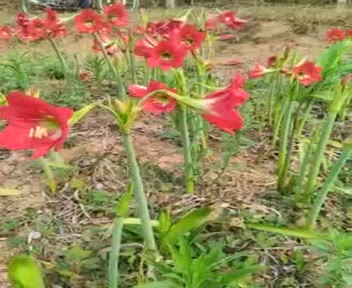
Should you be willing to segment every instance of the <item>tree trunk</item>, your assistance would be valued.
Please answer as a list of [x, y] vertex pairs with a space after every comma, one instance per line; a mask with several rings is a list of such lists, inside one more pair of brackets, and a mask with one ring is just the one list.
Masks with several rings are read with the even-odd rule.
[[168, 9], [172, 9], [176, 8], [176, 0], [164, 0], [166, 1], [165, 3], [165, 7]]

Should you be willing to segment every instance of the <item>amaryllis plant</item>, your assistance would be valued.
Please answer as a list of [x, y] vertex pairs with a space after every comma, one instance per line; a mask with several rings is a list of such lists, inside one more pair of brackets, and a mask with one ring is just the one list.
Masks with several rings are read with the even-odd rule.
[[[329, 142], [332, 141], [332, 131], [337, 119], [341, 121], [345, 118], [344, 108], [350, 111], [351, 87], [350, 75], [346, 73], [350, 64], [346, 55], [352, 46], [352, 40], [349, 36], [350, 32], [339, 29], [330, 29], [327, 34], [329, 42], [333, 43], [314, 63], [305, 59], [298, 61], [295, 53], [286, 49], [279, 55], [268, 58], [266, 67], [259, 64], [255, 65], [254, 69], [248, 74], [251, 79], [266, 77], [270, 84], [270, 92], [266, 106], [269, 121], [273, 129], [273, 146], [275, 150], [278, 139], [279, 158], [278, 163], [278, 190], [284, 194], [294, 193], [296, 201], [309, 205], [312, 201], [313, 205], [308, 215], [306, 228], [311, 229], [315, 226], [317, 217], [329, 190], [338, 173], [344, 164], [350, 152], [350, 145], [341, 143], [344, 148], [342, 157], [332, 168], [330, 175], [319, 191], [318, 195], [314, 197], [315, 190], [320, 187], [319, 178]], [[313, 116], [312, 110], [317, 101], [327, 109], [323, 122], [319, 125], [309, 126], [307, 119]], [[299, 157], [298, 169], [294, 169], [292, 164], [295, 156]], [[299, 155], [295, 148], [299, 144]]]
[[[183, 18], [157, 22], [146, 21], [141, 25], [136, 26], [129, 21], [128, 14], [121, 2], [104, 7], [102, 14], [89, 9], [83, 10], [74, 17], [75, 32], [92, 36], [92, 50], [96, 53], [101, 53], [115, 81], [117, 98], [101, 99], [74, 113], [70, 108], [56, 107], [40, 99], [18, 92], [12, 92], [6, 97], [7, 103], [0, 107], [0, 118], [7, 122], [7, 126], [0, 134], [0, 147], [16, 150], [34, 150], [32, 158], [38, 158], [61, 148], [69, 132], [69, 127], [94, 107], [100, 107], [112, 113], [121, 134], [128, 161], [132, 188], [137, 202], [137, 207], [147, 248], [155, 252], [158, 248], [155, 241], [148, 208], [148, 204], [133, 145], [132, 136], [135, 121], [142, 116], [141, 111], [157, 115], [170, 114], [174, 120], [182, 138], [185, 173], [185, 189], [187, 193], [195, 193], [195, 169], [199, 151], [206, 148], [208, 124], [232, 135], [244, 127], [245, 123], [240, 113], [240, 106], [250, 97], [245, 90], [246, 76], [236, 73], [228, 85], [224, 87], [214, 86], [209, 71], [216, 63], [212, 63], [213, 45], [214, 41], [220, 39], [229, 39], [230, 34], [240, 29], [247, 22], [236, 16], [235, 12], [227, 11], [207, 19], [202, 16], [196, 19], [196, 24], [187, 21], [190, 11]], [[51, 9], [45, 9], [45, 18], [29, 18], [24, 14], [17, 15], [17, 28], [1, 27], [0, 32], [4, 40], [15, 36], [23, 41], [50, 41], [66, 72], [70, 70], [54, 41], [55, 38], [68, 36], [69, 30], [60, 19], [57, 13]], [[77, 75], [82, 82], [90, 82], [94, 79], [85, 71], [80, 70]], [[194, 67], [197, 75], [189, 75], [185, 65]], [[239, 65], [237, 60], [224, 63], [228, 65]], [[206, 45], [209, 53], [204, 53]]]

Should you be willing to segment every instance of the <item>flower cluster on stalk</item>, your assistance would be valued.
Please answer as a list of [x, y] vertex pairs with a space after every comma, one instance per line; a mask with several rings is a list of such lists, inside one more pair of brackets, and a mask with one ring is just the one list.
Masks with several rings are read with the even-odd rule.
[[269, 74], [277, 72], [287, 77], [288, 76], [297, 81], [304, 86], [308, 86], [315, 83], [322, 81], [322, 67], [317, 66], [314, 62], [303, 59], [300, 62], [293, 66], [286, 67], [289, 59], [289, 51], [286, 47], [284, 51], [281, 56], [272, 56], [267, 59], [267, 65], [265, 66], [256, 63], [253, 69], [248, 73], [248, 77], [252, 79], [259, 78]]
[[352, 41], [352, 29], [348, 29], [344, 30], [339, 28], [333, 28], [329, 30], [326, 35], [327, 41], [330, 43], [334, 43], [345, 40], [346, 39], [351, 39]]

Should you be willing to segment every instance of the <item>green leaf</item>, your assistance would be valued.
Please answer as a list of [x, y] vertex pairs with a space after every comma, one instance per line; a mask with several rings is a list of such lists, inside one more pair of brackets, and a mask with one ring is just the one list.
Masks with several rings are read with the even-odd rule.
[[21, 191], [20, 191], [16, 189], [4, 188], [0, 188], [0, 196], [16, 196], [21, 194]]
[[170, 213], [167, 209], [163, 209], [165, 210], [162, 210], [159, 216], [159, 230], [161, 239], [163, 240], [169, 231], [171, 226], [171, 220]]
[[188, 232], [203, 225], [208, 219], [213, 209], [207, 206], [196, 210], [192, 212], [186, 216], [182, 218], [174, 224], [172, 226], [169, 231], [165, 236], [161, 249], [165, 249], [167, 247], [164, 245], [172, 245], [177, 242], [180, 237], [184, 235]]
[[134, 185], [130, 184], [129, 185], [126, 192], [122, 194], [122, 195], [119, 200], [117, 206], [117, 212], [116, 210], [117, 217], [121, 217], [124, 218], [128, 216], [130, 202], [131, 202], [133, 194], [133, 186]]
[[295, 237], [299, 238], [310, 239], [323, 239], [327, 240], [331, 238], [328, 234], [318, 233], [313, 231], [300, 229], [295, 229], [283, 227], [278, 227], [270, 225], [262, 224], [246, 224], [246, 227], [250, 229], [254, 229], [273, 233], [281, 234], [285, 236]]
[[74, 112], [73, 116], [71, 117], [69, 121], [69, 125], [73, 125], [80, 121], [84, 116], [94, 108], [97, 106], [97, 103], [92, 103], [84, 107], [79, 110]]
[[8, 274], [11, 282], [15, 288], [45, 288], [45, 285], [43, 279], [42, 273], [40, 268], [36, 261], [32, 258], [26, 255], [20, 255], [12, 258], [9, 264], [9, 270]]
[[142, 284], [135, 286], [135, 288], [178, 288], [174, 286], [176, 284], [170, 281], [157, 281], [155, 282], [154, 282]]

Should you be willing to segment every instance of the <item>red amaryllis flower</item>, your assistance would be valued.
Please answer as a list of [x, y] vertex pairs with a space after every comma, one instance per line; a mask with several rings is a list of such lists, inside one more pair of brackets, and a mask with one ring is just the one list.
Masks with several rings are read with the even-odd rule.
[[0, 26], [0, 39], [5, 40], [9, 40], [14, 34], [14, 29], [12, 27], [6, 26]]
[[344, 40], [346, 36], [344, 31], [342, 29], [336, 28], [332, 28], [334, 29], [330, 29], [327, 33], [327, 39], [329, 43], [333, 43]]
[[257, 63], [254, 67], [252, 71], [248, 73], [248, 77], [252, 79], [259, 78], [263, 76], [267, 73], [267, 69], [265, 69], [265, 67]]
[[134, 53], [138, 56], [144, 57], [147, 58], [150, 56], [151, 51], [154, 46], [150, 44], [147, 40], [143, 39], [138, 39], [135, 44]]
[[202, 111], [201, 114], [205, 120], [214, 125], [220, 129], [230, 134], [234, 134], [234, 131], [240, 130], [243, 126], [243, 120], [241, 116], [238, 111], [234, 109], [229, 100], [223, 97], [215, 98], [210, 98], [206, 97], [204, 101], [207, 101], [207, 109]]
[[302, 85], [307, 86], [313, 83], [314, 83], [318, 82], [322, 80], [322, 74], [321, 76], [322, 68], [323, 67], [316, 66], [314, 62], [307, 61], [303, 61], [299, 63], [299, 64], [292, 68], [292, 73], [293, 75]]
[[173, 40], [167, 41], [166, 40], [160, 42], [154, 47], [149, 51], [149, 55], [147, 59], [147, 62], [150, 67], [160, 67], [163, 71], [173, 68], [182, 67], [183, 63], [187, 51], [182, 44], [176, 41], [171, 41]]
[[180, 41], [184, 47], [188, 50], [193, 51], [199, 48], [202, 44], [206, 36], [207, 35], [203, 32], [199, 31], [196, 26], [188, 24], [183, 26], [179, 29], [175, 29], [173, 32], [174, 35], [175, 33], [175, 37], [180, 37]]
[[211, 17], [207, 19], [205, 23], [205, 30], [209, 31], [212, 30], [217, 30], [219, 22], [219, 21], [218, 17]]
[[352, 29], [349, 29], [345, 31], [346, 38], [351, 39], [352, 41]]
[[44, 28], [46, 33], [46, 37], [52, 38], [63, 37], [67, 36], [68, 34], [68, 30], [62, 23], [58, 16], [58, 13], [54, 10], [48, 7], [45, 10], [46, 13], [46, 17], [43, 22], [44, 24]]
[[25, 21], [24, 20], [20, 26], [18, 26], [17, 33], [18, 37], [23, 40], [32, 41], [36, 41], [42, 39], [45, 35], [45, 28], [44, 21], [38, 18], [34, 18], [36, 19]]
[[68, 134], [69, 128], [68, 122], [74, 113], [71, 109], [58, 107], [52, 105], [40, 99], [30, 96], [18, 91], [8, 93], [6, 98], [9, 106], [0, 106], [0, 118], [5, 120], [9, 123], [4, 130], [0, 132], [0, 146], [12, 150], [27, 150], [25, 149], [35, 150], [31, 158], [37, 158], [46, 154], [52, 149], [57, 150], [61, 148]]
[[104, 7], [104, 12], [106, 16], [109, 23], [114, 26], [126, 26], [128, 23], [128, 13], [124, 6], [121, 2], [119, 2], [112, 5]]
[[236, 13], [233, 11], [225, 11], [219, 15], [219, 20], [229, 28], [231, 29], [238, 30], [246, 23], [247, 23], [247, 21], [236, 17]]
[[101, 28], [104, 27], [104, 23], [102, 18], [101, 15], [94, 11], [90, 9], [85, 9], [75, 17], [75, 26], [77, 31], [81, 33], [94, 33], [100, 31]]
[[267, 67], [275, 67], [276, 64], [278, 59], [277, 60], [277, 56], [270, 56], [269, 58], [268, 56], [267, 63]]
[[207, 96], [206, 97], [207, 99], [216, 98], [226, 98], [231, 103], [232, 107], [235, 107], [241, 105], [247, 100], [249, 96], [248, 94], [243, 88], [245, 84], [245, 80], [244, 76], [240, 74], [236, 74], [229, 85], [224, 89], [216, 90], [218, 91], [213, 92]]
[[[161, 92], [156, 92], [153, 96], [149, 97], [143, 104], [143, 109], [148, 112], [158, 115], [164, 113], [168, 113], [174, 110], [176, 106], [176, 100], [165, 93]], [[171, 89], [166, 86], [166, 84], [156, 81], [151, 81], [147, 87], [142, 86], [138, 85], [129, 85], [128, 89], [130, 97], [142, 98], [155, 91], [160, 90], [166, 90], [171, 92], [176, 93], [176, 89]]]

